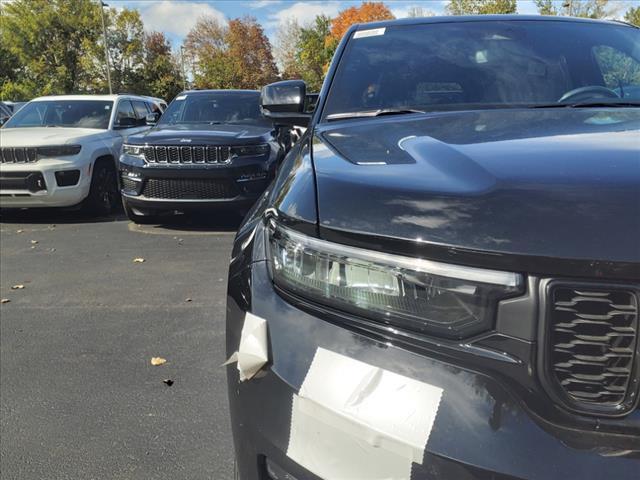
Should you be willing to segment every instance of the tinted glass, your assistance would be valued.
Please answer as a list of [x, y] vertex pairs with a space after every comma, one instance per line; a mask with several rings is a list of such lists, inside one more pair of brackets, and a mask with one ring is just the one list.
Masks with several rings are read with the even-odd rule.
[[621, 85], [627, 99], [640, 100], [640, 30], [625, 26], [578, 22], [548, 21], [483, 21], [390, 26], [374, 35], [352, 35], [341, 59], [327, 99], [324, 115], [389, 108], [410, 108], [424, 110], [477, 108], [555, 103], [569, 91], [582, 87], [601, 87], [609, 90], [597, 98], [618, 99]]
[[112, 101], [80, 100], [53, 100], [49, 101], [37, 101], [28, 103], [17, 112], [3, 128], [36, 127], [48, 126], [55, 127], [82, 128], [107, 129], [113, 105]]
[[146, 102], [140, 101], [132, 101], [136, 116], [139, 119], [145, 119], [149, 111], [148, 111]]
[[260, 110], [260, 92], [213, 92], [211, 93], [199, 93], [180, 95], [173, 100], [163, 115], [159, 125], [176, 124], [230, 124], [251, 125], [270, 126], [271, 122], [263, 117]]
[[130, 100], [121, 100], [118, 104], [116, 115], [115, 125], [120, 126], [135, 126], [130, 123], [126, 120], [132, 119], [137, 120], [135, 112]]

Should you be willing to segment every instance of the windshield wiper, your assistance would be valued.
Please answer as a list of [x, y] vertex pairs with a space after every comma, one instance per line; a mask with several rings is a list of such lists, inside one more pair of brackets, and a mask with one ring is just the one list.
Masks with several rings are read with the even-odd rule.
[[327, 115], [326, 120], [330, 121], [335, 120], [355, 118], [378, 117], [378, 116], [406, 114], [419, 113], [423, 114], [427, 112], [422, 110], [406, 108], [387, 108], [383, 109], [371, 110], [338, 113]]
[[634, 107], [640, 107], [640, 102], [628, 101], [614, 101], [610, 102], [604, 101], [592, 101], [590, 102], [566, 103], [541, 104], [528, 106], [531, 108], [588, 108], [611, 107], [615, 108]]

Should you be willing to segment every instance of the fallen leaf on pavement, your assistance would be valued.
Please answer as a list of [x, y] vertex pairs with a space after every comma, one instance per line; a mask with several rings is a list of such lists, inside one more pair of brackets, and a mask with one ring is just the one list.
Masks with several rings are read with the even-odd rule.
[[19, 234], [24, 232], [24, 231], [23, 229], [19, 229], [15, 232]]
[[0, 298], [0, 303], [3, 304], [9, 303], [11, 300], [7, 298], [2, 298], [1, 300]]
[[170, 387], [171, 386], [174, 384], [174, 381], [170, 379], [165, 379], [164, 378], [163, 383]]
[[192, 298], [187, 298], [186, 297], [185, 302], [192, 302]]
[[138, 257], [133, 259], [133, 263], [141, 263], [145, 262], [145, 259], [141, 257]]
[[26, 287], [22, 284], [16, 284], [11, 287], [12, 290], [18, 290], [23, 289]]
[[39, 243], [37, 240], [31, 240], [31, 244], [35, 245]]
[[164, 358], [160, 357], [152, 357], [151, 360], [151, 364], [155, 366], [157, 366], [165, 364], [168, 361]]

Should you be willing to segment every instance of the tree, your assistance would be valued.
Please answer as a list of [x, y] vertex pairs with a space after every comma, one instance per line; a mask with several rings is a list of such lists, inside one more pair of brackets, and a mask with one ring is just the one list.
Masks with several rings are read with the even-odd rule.
[[608, 0], [574, 0], [570, 1], [564, 0], [560, 1], [556, 0], [535, 0], [536, 5], [540, 14], [545, 15], [556, 15], [580, 17], [597, 19], [615, 17], [619, 10], [622, 4], [619, 2], [611, 2]]
[[299, 72], [302, 78], [307, 84], [309, 91], [317, 91], [321, 88], [327, 66], [331, 58], [332, 52], [325, 46], [325, 41], [330, 32], [331, 18], [321, 15], [316, 17], [314, 23], [301, 28], [299, 44], [296, 47], [296, 57], [298, 64]]
[[98, 4], [89, 0], [15, 0], [2, 6], [2, 45], [9, 53], [8, 57], [3, 58], [2, 63], [8, 62], [13, 65], [9, 74], [2, 72], [2, 95], [11, 96], [18, 95], [22, 98], [30, 98], [40, 95], [79, 92], [87, 91], [91, 74], [82, 68], [82, 59], [90, 54], [91, 46], [96, 43], [101, 31]]
[[226, 39], [228, 47], [227, 56], [229, 60], [235, 67], [234, 74], [235, 80], [233, 84], [234, 88], [253, 89], [260, 88], [264, 85], [277, 80], [277, 70], [273, 56], [270, 43], [263, 30], [255, 18], [248, 16], [240, 19], [230, 20]]
[[253, 17], [247, 17], [231, 20], [225, 26], [212, 17], [202, 17], [186, 37], [185, 48], [192, 60], [194, 73], [194, 83], [197, 88], [257, 88], [276, 79], [277, 71], [271, 50], [271, 46], [262, 28]]
[[195, 25], [187, 35], [184, 44], [184, 48], [191, 65], [195, 88], [209, 88], [212, 86], [209, 80], [216, 66], [224, 63], [224, 55], [226, 51], [226, 26], [222, 24], [213, 16], [204, 16], [199, 18]]
[[144, 27], [138, 11], [125, 8], [119, 12], [112, 10], [110, 16], [113, 20], [108, 31], [108, 38], [112, 81], [114, 92], [136, 92], [142, 90], [142, 73], [144, 54]]
[[495, 14], [509, 14], [516, 13], [517, 7], [516, 0], [450, 0], [446, 8], [447, 12], [452, 15], [472, 15]]
[[172, 54], [170, 44], [163, 33], [159, 32], [151, 32], [145, 35], [144, 42], [144, 60], [142, 74], [142, 83], [145, 87], [143, 93], [148, 95], [162, 98], [169, 101], [175, 97], [183, 89], [183, 73], [176, 59]]
[[301, 34], [301, 27], [295, 19], [286, 19], [279, 27], [276, 34], [276, 39], [274, 47], [274, 56], [282, 79], [290, 79], [299, 78], [301, 75], [296, 56], [296, 49], [300, 42]]
[[632, 24], [640, 27], [640, 6], [638, 7], [631, 8], [626, 12], [624, 17], [626, 21]]
[[357, 23], [365, 23], [383, 20], [388, 20], [396, 18], [385, 4], [381, 2], [369, 2], [365, 1], [358, 7], [351, 7], [341, 11], [331, 22], [331, 29], [326, 42], [332, 54], [340, 41], [350, 26]]

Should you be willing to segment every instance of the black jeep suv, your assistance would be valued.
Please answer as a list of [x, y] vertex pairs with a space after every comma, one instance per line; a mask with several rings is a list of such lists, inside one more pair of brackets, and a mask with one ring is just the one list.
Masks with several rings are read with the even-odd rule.
[[[262, 116], [259, 103], [260, 95], [258, 91], [236, 90], [204, 90], [183, 92], [175, 98], [154, 128], [141, 134], [131, 136], [126, 140], [119, 163], [119, 178], [124, 207], [129, 218], [135, 222], [144, 223], [156, 221], [159, 214], [203, 207], [223, 207], [246, 212], [271, 181], [278, 166], [292, 141], [287, 129], [276, 129], [271, 120]], [[148, 122], [157, 120], [149, 117]]]
[[[248, 215], [238, 233], [231, 260], [227, 303], [227, 349], [232, 361], [227, 370], [232, 424], [240, 479], [437, 479], [638, 480], [640, 469], [639, 353], [640, 233], [640, 30], [622, 23], [548, 17], [488, 16], [412, 19], [353, 26], [339, 45], [305, 134], [286, 157], [275, 180]], [[263, 111], [280, 123], [303, 123], [304, 83], [292, 81], [263, 88]]]

